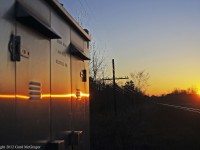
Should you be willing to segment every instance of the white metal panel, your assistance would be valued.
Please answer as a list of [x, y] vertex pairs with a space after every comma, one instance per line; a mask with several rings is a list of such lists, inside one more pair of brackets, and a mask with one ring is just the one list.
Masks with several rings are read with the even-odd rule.
[[1, 119], [0, 128], [0, 144], [5, 144], [15, 140], [16, 134], [14, 126], [15, 122], [15, 62], [12, 62], [10, 58], [10, 54], [8, 46], [9, 44], [11, 34], [15, 34], [15, 28], [13, 19], [14, 13], [13, 6], [14, 8], [14, 0], [1, 0], [0, 11], [0, 63], [0, 121]]
[[[43, 22], [48, 25], [50, 26], [50, 17], [51, 19], [50, 13], [50, 9], [48, 5], [45, 5], [47, 4], [43, 1], [45, 0], [17, 0], [19, 3], [23, 5], [23, 7], [24, 7], [28, 10]], [[42, 10], [42, 14], [41, 12]]]
[[81, 39], [81, 37], [75, 30], [71, 29], [71, 40], [72, 44], [76, 46], [76, 47], [84, 52], [84, 41], [82, 37]]
[[20, 56], [22, 61], [16, 62], [16, 94], [21, 96], [17, 97], [16, 104], [16, 121], [17, 119], [16, 127], [19, 135], [18, 140], [19, 144], [21, 141], [30, 143], [34, 143], [38, 141], [46, 141], [50, 140], [50, 111], [49, 113], [50, 105], [50, 96], [39, 98], [31, 99], [30, 81], [31, 82], [39, 83], [41, 88], [41, 95], [50, 95], [50, 40], [31, 29], [19, 23], [16, 23], [16, 30], [17, 30], [16, 34], [21, 37], [21, 52], [25, 51], [29, 53], [29, 57]]
[[51, 99], [51, 114], [52, 124], [51, 128], [52, 132], [52, 139], [55, 140], [61, 138], [63, 132], [71, 129], [71, 83], [70, 60], [69, 50], [70, 38], [70, 28], [68, 24], [60, 17], [53, 11], [52, 10], [51, 17], [51, 25], [54, 30], [61, 36], [61, 39], [53, 40], [51, 40], [51, 94], [53, 95]]

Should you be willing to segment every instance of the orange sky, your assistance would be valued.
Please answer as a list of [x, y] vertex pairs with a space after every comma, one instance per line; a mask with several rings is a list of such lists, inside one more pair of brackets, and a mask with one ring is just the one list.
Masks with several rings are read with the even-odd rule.
[[81, 3], [78, 1], [70, 1], [60, 0], [71, 14], [81, 23], [84, 28], [88, 28], [93, 39], [96, 43], [99, 51], [106, 51], [106, 60], [108, 68], [105, 76], [112, 77], [111, 61], [115, 58], [116, 66], [116, 76], [130, 76], [130, 72], [137, 72], [144, 70], [150, 74], [149, 85], [147, 93], [151, 95], [154, 94], [156, 95], [168, 93], [176, 88], [182, 89], [193, 88], [200, 88], [200, 8], [200, 1], [196, 0], [136, 0], [130, 0], [120, 1], [108, 0], [94, 1], [86, 0]]

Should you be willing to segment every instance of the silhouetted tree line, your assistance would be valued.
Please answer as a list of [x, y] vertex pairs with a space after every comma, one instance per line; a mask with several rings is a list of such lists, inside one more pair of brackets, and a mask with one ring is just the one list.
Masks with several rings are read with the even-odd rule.
[[[94, 79], [90, 77], [90, 102], [91, 108], [90, 106], [91, 112], [97, 112], [101, 113], [106, 112], [114, 112], [114, 100], [113, 96], [114, 92], [113, 88], [113, 84], [107, 83], [107, 84], [101, 81], [103, 80], [94, 80]], [[117, 109], [118, 113], [122, 113], [125, 112], [130, 109], [134, 109], [135, 106], [141, 103], [145, 100], [146, 97], [142, 92], [138, 91], [134, 84], [135, 83], [131, 80], [132, 81], [128, 81], [123, 85], [122, 86], [116, 85], [116, 89], [115, 91], [116, 95]]]
[[187, 90], [177, 89], [175, 89], [171, 92], [167, 94], [164, 94], [160, 96], [151, 96], [151, 100], [153, 100], [157, 102], [172, 104], [182, 105], [186, 105], [194, 102], [198, 100], [199, 98], [199, 96], [197, 94], [195, 89], [189, 88]]

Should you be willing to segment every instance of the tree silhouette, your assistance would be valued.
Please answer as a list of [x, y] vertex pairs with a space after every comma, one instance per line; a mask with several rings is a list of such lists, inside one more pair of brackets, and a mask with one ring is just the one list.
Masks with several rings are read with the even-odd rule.
[[135, 90], [135, 86], [133, 81], [131, 80], [132, 81], [127, 81], [124, 86], [122, 86], [125, 92], [127, 92], [133, 94]]
[[144, 71], [140, 71], [135, 73], [130, 73], [131, 77], [133, 80], [135, 84], [135, 88], [137, 92], [145, 93], [147, 87], [149, 86], [148, 83], [149, 77], [150, 79], [149, 73], [147, 73], [143, 70]]
[[91, 57], [90, 64], [90, 73], [91, 79], [92, 77], [94, 81], [96, 81], [98, 76], [100, 76], [100, 73], [104, 72], [106, 66], [105, 61], [105, 56], [97, 50], [96, 43], [94, 42], [92, 42], [90, 46], [90, 59]]

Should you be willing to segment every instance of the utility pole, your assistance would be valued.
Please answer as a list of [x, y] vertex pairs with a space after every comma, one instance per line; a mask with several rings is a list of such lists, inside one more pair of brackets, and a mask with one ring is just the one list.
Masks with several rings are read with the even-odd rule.
[[112, 63], [113, 73], [113, 94], [114, 104], [114, 108], [115, 116], [117, 116], [117, 108], [116, 95], [116, 89], [115, 76], [115, 66], [114, 59], [112, 59]]
[[113, 80], [113, 93], [114, 107], [114, 111], [116, 117], [117, 115], [117, 111], [118, 113], [117, 108], [116, 91], [116, 84], [115, 80], [124, 79], [128, 79], [128, 77], [122, 77], [116, 78], [115, 75], [115, 63], [113, 58], [112, 60], [112, 65], [113, 73], [113, 77], [111, 78], [103, 78], [103, 83], [105, 79], [106, 80]]

